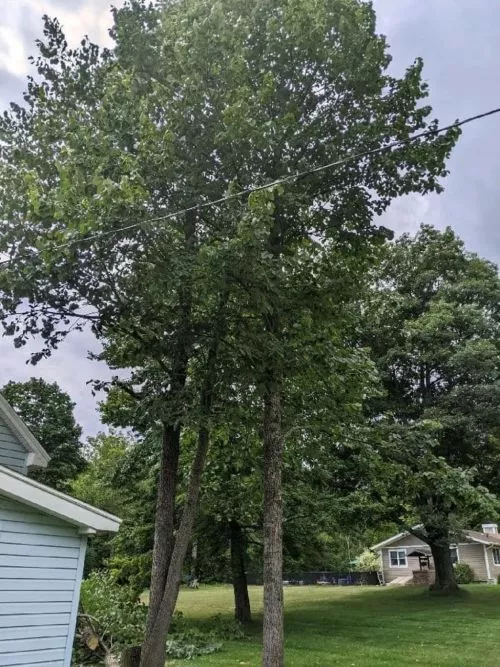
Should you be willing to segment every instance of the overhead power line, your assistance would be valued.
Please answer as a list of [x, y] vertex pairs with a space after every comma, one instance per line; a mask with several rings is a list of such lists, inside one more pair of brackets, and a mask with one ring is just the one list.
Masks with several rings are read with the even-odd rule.
[[[114, 229], [99, 232], [78, 238], [71, 239], [63, 243], [52, 246], [51, 250], [63, 249], [78, 244], [96, 240], [131, 230], [147, 224], [169, 220], [191, 212], [198, 211], [239, 199], [248, 195], [284, 184], [292, 182], [316, 173], [333, 169], [355, 160], [389, 151], [422, 138], [434, 137], [448, 131], [485, 118], [500, 113], [500, 107], [475, 115], [439, 128], [423, 131], [405, 139], [397, 140], [386, 145], [363, 151], [351, 153], [338, 160], [302, 171], [287, 175], [275, 180], [261, 185], [250, 187], [214, 200], [197, 204], [160, 216], [149, 218]], [[16, 259], [38, 257], [42, 251], [34, 251], [29, 254], [22, 255]], [[13, 260], [11, 259], [0, 261], [0, 266], [9, 265]]]

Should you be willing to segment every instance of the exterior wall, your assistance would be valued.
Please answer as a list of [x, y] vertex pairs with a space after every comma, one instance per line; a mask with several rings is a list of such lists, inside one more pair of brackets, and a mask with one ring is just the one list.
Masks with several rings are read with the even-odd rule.
[[[495, 565], [493, 557], [493, 547], [487, 547], [487, 550], [486, 550], [490, 568], [490, 574], [491, 578], [498, 582], [498, 578], [500, 575], [500, 565]], [[500, 545], [495, 547], [500, 549]]]
[[0, 416], [0, 464], [22, 474], [27, 474], [26, 464], [27, 452]]
[[476, 543], [470, 543], [468, 544], [458, 544], [458, 555], [459, 561], [468, 563], [474, 571], [476, 580], [479, 581], [488, 581], [483, 545]]
[[407, 558], [407, 567], [390, 567], [389, 551], [399, 549], [406, 549], [408, 553], [419, 547], [428, 547], [423, 541], [412, 535], [405, 535], [387, 547], [382, 548], [382, 565], [385, 582], [387, 583], [399, 577], [411, 577], [414, 570], [420, 570], [418, 557]]
[[428, 550], [428, 545], [424, 542], [418, 538], [410, 534], [402, 537], [398, 540], [383, 548], [392, 550], [404, 547], [411, 547], [415, 548], [422, 547], [426, 547]]
[[[408, 552], [419, 547], [429, 547], [426, 543], [411, 535], [406, 535], [388, 546], [381, 549], [382, 555], [382, 565], [385, 582], [389, 582], [399, 577], [412, 576], [413, 570], [419, 570], [419, 562], [418, 558], [407, 558], [408, 568], [396, 568], [390, 567], [389, 552], [391, 550], [406, 548]], [[477, 581], [487, 581], [489, 577], [487, 571], [485, 560], [484, 549], [482, 544], [472, 542], [467, 544], [459, 544], [457, 547], [459, 561], [468, 563], [474, 571], [475, 575]], [[500, 573], [500, 565], [495, 565], [493, 561], [493, 556], [491, 548], [487, 548], [487, 555], [490, 566], [490, 574], [491, 578], [496, 580]]]
[[77, 528], [0, 495], [0, 667], [69, 667], [71, 663], [71, 653], [75, 627], [86, 542], [86, 538], [78, 534]]

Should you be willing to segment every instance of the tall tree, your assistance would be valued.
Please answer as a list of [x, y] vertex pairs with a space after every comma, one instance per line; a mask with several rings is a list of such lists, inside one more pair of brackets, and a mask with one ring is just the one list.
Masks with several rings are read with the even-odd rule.
[[463, 244], [450, 229], [441, 232], [423, 225], [415, 237], [404, 235], [390, 247], [377, 275], [378, 285], [373, 293], [371, 306], [367, 310], [368, 339], [387, 392], [372, 406], [377, 419], [385, 413], [389, 415], [388, 431], [394, 429], [395, 438], [385, 454], [400, 471], [389, 476], [400, 481], [400, 494], [391, 483], [393, 501], [399, 502], [399, 519], [412, 517], [424, 525], [421, 529], [410, 528], [430, 544], [437, 574], [434, 589], [449, 591], [457, 588], [448, 548], [462, 528], [481, 521], [481, 513], [495, 510], [487, 490], [497, 493], [499, 489], [500, 421], [496, 410], [500, 389], [500, 283], [496, 267], [465, 250]]
[[75, 405], [68, 394], [60, 389], [57, 383], [49, 383], [40, 378], [32, 378], [25, 382], [9, 382], [1, 391], [5, 398], [20, 416], [51, 457], [48, 467], [44, 470], [35, 472], [31, 475], [42, 482], [59, 490], [67, 490], [71, 482], [85, 467], [85, 460], [83, 455], [81, 439], [82, 430], [75, 420], [73, 409]]
[[[149, 619], [141, 664], [163, 667], [165, 638], [177, 592], [181, 567], [195, 513], [200, 480], [220, 384], [231, 387], [236, 378], [223, 372], [230, 353], [241, 359], [242, 379], [262, 404], [264, 451], [264, 665], [276, 667], [283, 663], [282, 550], [282, 474], [287, 385], [308, 371], [311, 383], [320, 379], [347, 305], [364, 278], [374, 248], [384, 237], [373, 221], [397, 195], [440, 190], [445, 162], [459, 133], [455, 130], [354, 159], [335, 170], [314, 171], [320, 165], [409, 138], [417, 131], [437, 128], [429, 106], [420, 104], [427, 92], [417, 60], [400, 80], [386, 74], [390, 59], [384, 38], [376, 34], [372, 6], [360, 0], [260, 0], [251, 4], [242, 0], [190, 0], [154, 5], [134, 0], [115, 13], [115, 49], [101, 53], [86, 41], [75, 51], [69, 50], [58, 23], [48, 21], [36, 64], [40, 82], [29, 81], [24, 107], [15, 107], [3, 118], [0, 172], [1, 249], [13, 260], [1, 273], [2, 321], [19, 346], [33, 333], [40, 333], [47, 344], [40, 354], [50, 354], [67, 333], [88, 321], [106, 346], [102, 356], [113, 366], [134, 369], [125, 391], [138, 397], [138, 412], [163, 424], [163, 449], [159, 484]], [[176, 534], [173, 519], [178, 460], [184, 428], [197, 429], [199, 436], [183, 518]], [[249, 197], [247, 190], [305, 170], [311, 174]], [[242, 198], [208, 207], [205, 203], [230, 195]]]

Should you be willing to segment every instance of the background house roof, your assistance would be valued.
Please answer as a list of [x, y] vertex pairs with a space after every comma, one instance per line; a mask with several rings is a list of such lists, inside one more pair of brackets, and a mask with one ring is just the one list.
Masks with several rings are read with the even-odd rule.
[[0, 393], [0, 415], [11, 430], [28, 453], [27, 462], [27, 467], [46, 468], [50, 460], [49, 455], [3, 396]]
[[[465, 530], [463, 532], [464, 537], [468, 540], [488, 545], [496, 545], [500, 546], [500, 534], [487, 534], [479, 531]], [[374, 551], [377, 551], [388, 546], [411, 533], [407, 531], [397, 534], [369, 548]]]

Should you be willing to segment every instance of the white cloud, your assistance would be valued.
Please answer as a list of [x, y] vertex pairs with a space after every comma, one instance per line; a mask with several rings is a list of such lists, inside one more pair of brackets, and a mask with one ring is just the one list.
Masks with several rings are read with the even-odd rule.
[[57, 17], [63, 26], [68, 43], [72, 46], [77, 45], [84, 35], [88, 34], [91, 40], [103, 46], [109, 45], [111, 41], [107, 32], [112, 25], [111, 5], [120, 6], [123, 2], [110, 2], [106, 0], [68, 0], [64, 2], [52, 0], [3, 0], [2, 5], [3, 14], [0, 29], [0, 67], [15, 75], [26, 75], [29, 71], [28, 57], [35, 52], [34, 40], [42, 36], [42, 18], [44, 14]]
[[35, 366], [29, 364], [30, 354], [40, 349], [41, 345], [40, 341], [34, 340], [22, 348], [14, 350], [11, 338], [0, 338], [0, 388], [10, 380], [25, 381], [32, 377], [41, 377], [50, 382], [57, 382], [62, 389], [68, 393], [76, 404], [75, 415], [78, 422], [84, 427], [86, 435], [94, 435], [101, 427], [98, 414], [96, 410], [96, 400], [102, 400], [103, 396], [92, 397], [91, 388], [87, 383], [90, 379], [109, 379], [111, 374], [106, 365], [87, 359], [88, 350], [96, 351], [100, 348], [90, 332], [73, 332], [48, 359], [44, 359]]
[[[102, 46], [110, 44], [108, 32], [112, 22], [110, 11], [111, 5], [118, 6], [123, 3], [98, 0], [2, 0], [2, 24], [0, 28], [0, 98], [5, 104], [22, 93], [26, 76], [30, 70], [28, 57], [35, 54], [35, 39], [42, 37], [42, 16], [46, 14], [58, 17], [63, 26], [70, 46], [76, 46], [85, 34]], [[31, 352], [40, 349], [40, 342], [35, 340], [25, 347], [15, 351], [10, 338], [0, 338], [0, 387], [10, 380], [26, 380], [33, 376], [41, 377], [51, 382], [56, 381], [71, 397], [76, 404], [75, 414], [77, 419], [84, 427], [87, 435], [95, 434], [100, 428], [99, 416], [96, 410], [96, 402], [86, 381], [93, 378], [108, 379], [111, 373], [106, 365], [87, 360], [88, 349], [98, 350], [97, 343], [89, 332], [73, 332], [70, 336], [50, 358], [42, 361], [36, 366], [26, 364]]]
[[[430, 85], [430, 102], [443, 122], [470, 115], [498, 105], [500, 94], [498, 63], [500, 55], [500, 3], [489, 0], [460, 1], [454, 0], [374, 0], [379, 30], [387, 35], [395, 73], [400, 73], [418, 56], [424, 57], [424, 74]], [[500, 118], [496, 117], [467, 127], [449, 163], [451, 174], [445, 182], [446, 191], [443, 195], [424, 198], [414, 195], [395, 201], [382, 221], [398, 232], [415, 230], [421, 222], [428, 222], [439, 227], [450, 225], [463, 237], [468, 247], [493, 260], [500, 258], [500, 233], [496, 218], [500, 203], [497, 181], [500, 170]], [[41, 16], [45, 13], [60, 18], [70, 43], [75, 46], [85, 34], [101, 45], [110, 43], [107, 31], [111, 24], [110, 6], [122, 2], [107, 0], [2, 0], [2, 23], [0, 27], [0, 99], [7, 103], [13, 96], [21, 94], [28, 69], [28, 56], [35, 52], [34, 41], [42, 32]], [[108, 374], [107, 369], [86, 360], [86, 351], [95, 344], [89, 337], [74, 334], [53, 357], [35, 368], [25, 365], [26, 351], [13, 351], [10, 341], [0, 340], [0, 383], [12, 379], [41, 375], [50, 380], [57, 380], [78, 403], [77, 416], [91, 433], [98, 427], [94, 401], [86, 384], [89, 378]]]

